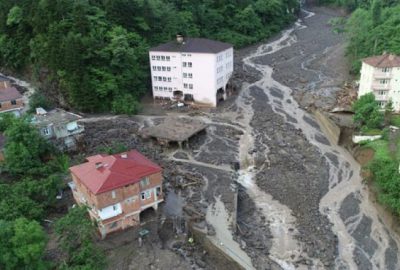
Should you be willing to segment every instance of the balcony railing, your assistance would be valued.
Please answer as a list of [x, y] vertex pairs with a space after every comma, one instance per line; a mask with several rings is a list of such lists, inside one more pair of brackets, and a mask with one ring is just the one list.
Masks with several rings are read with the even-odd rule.
[[384, 79], [385, 78], [390, 78], [392, 77], [392, 73], [390, 70], [389, 72], [375, 71], [373, 74], [374, 78]]
[[390, 98], [389, 97], [388, 95], [379, 95], [375, 94], [375, 99], [378, 101], [386, 101]]
[[377, 90], [390, 90], [390, 85], [389, 83], [387, 84], [374, 83], [373, 85], [372, 83], [372, 89]]

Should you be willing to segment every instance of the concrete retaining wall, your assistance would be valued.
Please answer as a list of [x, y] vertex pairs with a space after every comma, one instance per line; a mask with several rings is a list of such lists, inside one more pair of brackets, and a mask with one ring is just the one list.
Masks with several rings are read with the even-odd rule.
[[362, 141], [373, 141], [381, 138], [383, 136], [381, 135], [368, 136], [360, 135], [354, 135], [352, 139], [354, 143], [358, 143]]
[[314, 113], [315, 117], [321, 128], [323, 132], [327, 137], [332, 144], [338, 144], [340, 139], [341, 129], [323, 112], [315, 109]]
[[216, 247], [212, 241], [208, 238], [206, 233], [202, 231], [197, 229], [192, 226], [190, 229], [193, 236], [196, 242], [202, 245], [202, 246], [207, 252], [206, 256], [208, 260], [214, 264], [215, 269], [220, 269], [239, 270], [243, 270], [245, 269], [241, 266], [218, 247]]

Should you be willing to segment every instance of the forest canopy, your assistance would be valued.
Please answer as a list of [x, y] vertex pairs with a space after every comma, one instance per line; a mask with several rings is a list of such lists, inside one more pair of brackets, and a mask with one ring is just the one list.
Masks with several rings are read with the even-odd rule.
[[271, 36], [294, 19], [299, 7], [297, 0], [202, 0], [198, 1], [188, 0], [44, 0], [37, 1], [29, 0], [2, 0], [0, 4], [0, 65], [9, 71], [30, 75], [32, 80], [39, 81], [43, 92], [66, 107], [71, 107], [77, 110], [92, 112], [109, 111], [117, 113], [135, 113], [138, 106], [137, 102], [149, 86], [148, 50], [151, 46], [171, 40], [178, 32], [193, 37], [205, 37], [232, 43], [238, 48]]

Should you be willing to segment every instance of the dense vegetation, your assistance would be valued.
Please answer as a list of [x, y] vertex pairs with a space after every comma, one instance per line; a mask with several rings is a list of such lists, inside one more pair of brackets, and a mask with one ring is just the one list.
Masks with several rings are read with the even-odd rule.
[[373, 182], [378, 189], [378, 197], [381, 202], [388, 206], [398, 214], [400, 214], [400, 176], [399, 172], [400, 152], [400, 132], [394, 133], [388, 126], [392, 125], [400, 127], [400, 117], [397, 115], [393, 115], [393, 106], [390, 100], [383, 111], [376, 101], [373, 92], [360, 97], [353, 105], [353, 109], [355, 113], [353, 118], [356, 128], [360, 130], [364, 135], [382, 135], [381, 138], [375, 141], [367, 141], [362, 143], [365, 147], [372, 148], [375, 153], [372, 161], [367, 166], [372, 178]]
[[25, 0], [2, 0], [0, 4], [0, 65], [13, 71], [30, 72], [35, 79], [41, 81], [42, 88], [56, 99], [79, 110], [88, 111], [112, 111], [116, 113], [133, 113], [137, 110], [138, 100], [146, 91], [149, 84], [148, 51], [149, 47], [170, 40], [178, 33], [190, 36], [201, 36], [229, 42], [239, 47], [249, 44], [271, 35], [293, 20], [298, 8], [298, 0], [222, 0], [218, 1], [204, 0], [199, 1], [189, 0], [180, 1], [152, 0], [45, 0], [38, 1]]
[[349, 43], [347, 50], [349, 56], [353, 64], [352, 67], [353, 72], [357, 73], [360, 69], [361, 65], [360, 59], [374, 55], [379, 55], [386, 51], [389, 53], [400, 54], [400, 0], [375, 0], [373, 1], [367, 1], [358, 3], [359, 8], [354, 11], [348, 21], [346, 27]]
[[[35, 128], [31, 126], [26, 118], [15, 118], [10, 114], [3, 114], [0, 120], [0, 132], [6, 134], [6, 143], [4, 151], [5, 161], [0, 164], [0, 168], [2, 175], [0, 179], [0, 239], [0, 269], [52, 269], [52, 263], [44, 261], [43, 257], [47, 240], [46, 234], [41, 224], [55, 206], [57, 201], [56, 197], [63, 186], [63, 179], [69, 166], [68, 157], [60, 153], [48, 142], [43, 138]], [[104, 260], [98, 258], [100, 253], [89, 240], [95, 231], [85, 212], [74, 209], [57, 223], [57, 232], [61, 238], [62, 247], [68, 256], [60, 269], [101, 269], [104, 264]], [[63, 248], [70, 241], [75, 241], [73, 245], [74, 250]], [[79, 242], [70, 235], [78, 234]], [[69, 233], [64, 229], [68, 223], [76, 223], [68, 225]]]

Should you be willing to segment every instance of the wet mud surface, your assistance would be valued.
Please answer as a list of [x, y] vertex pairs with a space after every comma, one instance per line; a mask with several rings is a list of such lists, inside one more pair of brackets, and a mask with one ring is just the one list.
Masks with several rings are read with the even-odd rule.
[[[268, 42], [236, 52], [234, 82], [241, 91], [237, 97], [232, 97], [215, 109], [184, 115], [197, 118], [209, 124], [207, 131], [190, 140], [188, 148], [164, 148], [140, 136], [141, 128], [163, 122], [163, 116], [94, 116], [83, 120], [86, 131], [82, 145], [83, 151], [74, 156], [74, 162], [82, 162], [84, 157], [99, 152], [99, 146], [108, 147], [120, 142], [129, 148], [135, 148], [164, 168], [164, 187], [167, 197], [152, 231], [154, 237], [138, 251], [136, 245], [111, 240], [102, 244], [109, 249], [109, 257], [118, 258], [122, 255], [124, 261], [117, 269], [126, 269], [134, 264], [131, 258], [142, 258], [142, 269], [224, 269], [224, 265], [216, 256], [211, 256], [199, 245], [187, 243], [189, 225], [201, 230], [225, 252], [246, 269], [399, 269], [399, 239], [384, 222], [379, 212], [370, 201], [367, 187], [362, 182], [359, 165], [346, 150], [330, 143], [328, 138], [323, 134], [316, 119], [302, 108], [311, 107], [329, 109], [334, 105], [336, 94], [347, 79], [347, 69], [344, 57], [344, 37], [333, 33], [328, 25], [328, 20], [341, 14], [324, 8], [314, 8], [303, 12], [299, 21]], [[235, 216], [237, 194], [237, 228], [231, 221]], [[159, 223], [175, 221], [168, 229]], [[175, 220], [185, 220], [186, 226], [177, 225]], [[156, 253], [169, 258], [161, 262]]]

